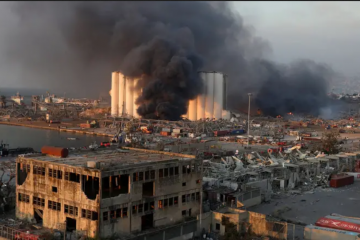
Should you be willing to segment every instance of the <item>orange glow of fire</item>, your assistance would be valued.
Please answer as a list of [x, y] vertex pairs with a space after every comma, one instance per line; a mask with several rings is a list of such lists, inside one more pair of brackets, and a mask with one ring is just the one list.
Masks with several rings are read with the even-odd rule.
[[289, 112], [288, 115], [293, 115], [293, 113], [291, 112]]

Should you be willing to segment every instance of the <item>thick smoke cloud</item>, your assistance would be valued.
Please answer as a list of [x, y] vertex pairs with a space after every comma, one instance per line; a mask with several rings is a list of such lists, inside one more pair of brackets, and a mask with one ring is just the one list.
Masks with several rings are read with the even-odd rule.
[[244, 24], [240, 16], [232, 12], [230, 3], [224, 2], [13, 2], [8, 4], [14, 14], [14, 19], [4, 42], [7, 64], [17, 66], [26, 80], [46, 86], [84, 90], [89, 94], [110, 89], [110, 72], [118, 70], [132, 77], [142, 77], [141, 86], [144, 94], [136, 101], [140, 104], [138, 111], [142, 116], [149, 118], [178, 119], [186, 110], [187, 100], [194, 98], [200, 91], [202, 86], [197, 71], [201, 70], [222, 72], [228, 75], [228, 107], [233, 110], [241, 109], [247, 102], [247, 92], [254, 92], [256, 105], [266, 113], [273, 116], [291, 111], [305, 113], [318, 113], [321, 108], [327, 105], [327, 79], [333, 77], [333, 72], [328, 68], [310, 61], [301, 61], [288, 66], [279, 66], [265, 59], [272, 52], [269, 44], [261, 38], [255, 36], [252, 28]]

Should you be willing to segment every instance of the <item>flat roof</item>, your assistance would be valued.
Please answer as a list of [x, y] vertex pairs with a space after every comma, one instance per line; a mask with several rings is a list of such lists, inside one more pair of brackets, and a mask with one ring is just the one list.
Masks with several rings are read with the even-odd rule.
[[115, 169], [119, 167], [135, 165], [140, 164], [147, 164], [153, 162], [158, 162], [172, 160], [187, 160], [197, 158], [193, 155], [189, 155], [174, 153], [157, 151], [144, 149], [128, 148], [121, 149], [102, 149], [82, 151], [73, 151], [69, 152], [69, 157], [63, 158], [48, 155], [36, 156], [25, 156], [20, 158], [27, 160], [26, 159], [45, 162], [50, 163], [73, 166], [76, 167], [87, 167], [87, 162], [91, 161], [100, 163], [100, 165], [103, 164], [108, 167], [110, 166]]

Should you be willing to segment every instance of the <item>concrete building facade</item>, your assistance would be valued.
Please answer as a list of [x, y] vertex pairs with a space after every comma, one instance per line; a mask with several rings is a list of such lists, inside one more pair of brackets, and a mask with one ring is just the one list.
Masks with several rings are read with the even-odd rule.
[[17, 162], [16, 185], [17, 203], [16, 214], [17, 218], [41, 222], [44, 227], [52, 229], [67, 229], [67, 231], [81, 231], [90, 237], [118, 235], [132, 237], [155, 228], [183, 223], [194, 218], [200, 213], [202, 184], [202, 161], [191, 155], [178, 154], [136, 149], [120, 150], [113, 150], [91, 151], [84, 153], [79, 153], [63, 158], [45, 155], [39, 156], [18, 157]]

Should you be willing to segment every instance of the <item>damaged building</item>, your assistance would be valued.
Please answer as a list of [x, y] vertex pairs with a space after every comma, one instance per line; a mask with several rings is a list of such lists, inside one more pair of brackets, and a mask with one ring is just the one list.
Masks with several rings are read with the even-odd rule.
[[116, 235], [130, 238], [154, 231], [160, 227], [164, 228], [176, 224], [175, 228], [164, 230], [152, 235], [156, 239], [174, 239], [178, 237], [191, 236], [196, 230], [196, 216], [200, 213], [202, 184], [202, 161], [191, 155], [178, 154], [127, 148], [129, 149], [106, 150], [74, 152], [69, 155], [66, 149], [57, 149], [49, 151], [41, 151], [49, 154], [43, 154], [31, 156], [22, 156], [17, 159], [17, 175], [16, 188], [17, 200], [16, 217], [23, 220], [34, 221], [49, 229], [64, 229], [68, 232], [81, 232], [90, 237], [100, 236], [105, 237]]

